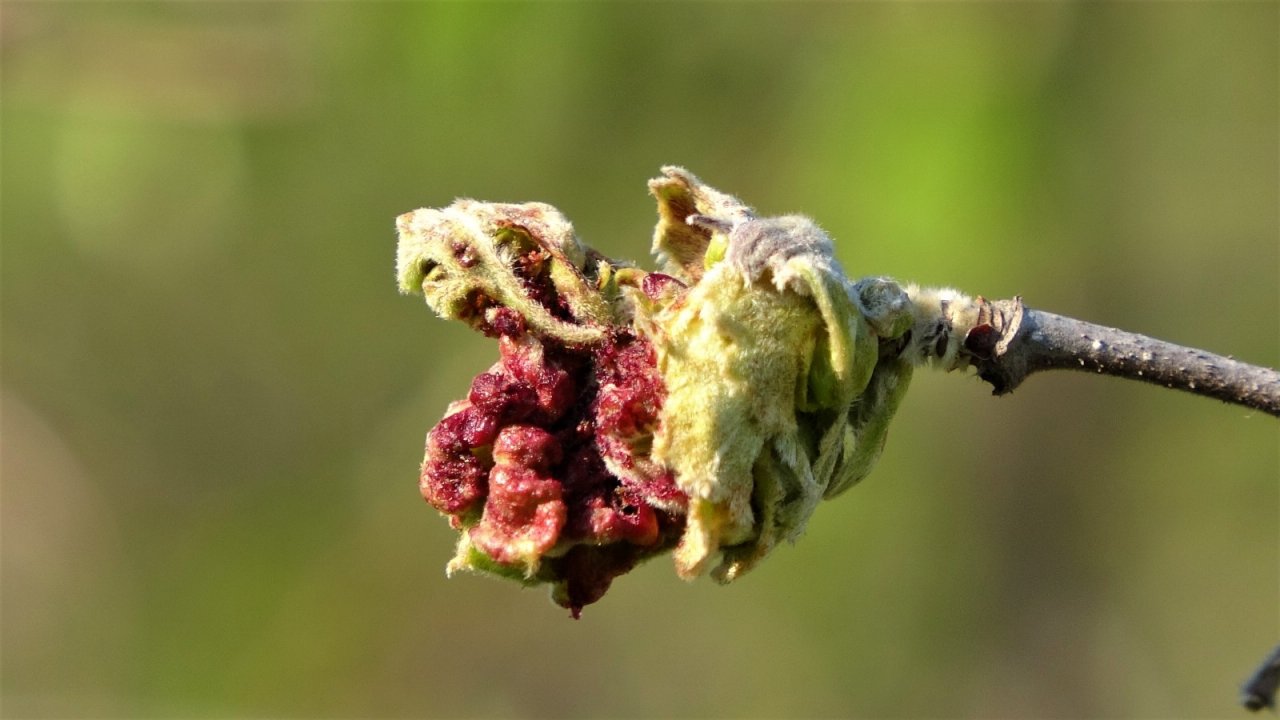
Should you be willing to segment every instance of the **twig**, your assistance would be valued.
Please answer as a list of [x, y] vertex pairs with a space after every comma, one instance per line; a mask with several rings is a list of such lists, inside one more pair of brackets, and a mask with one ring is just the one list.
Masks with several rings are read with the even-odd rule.
[[1280, 646], [1277, 646], [1267, 657], [1251, 677], [1242, 687], [1241, 704], [1251, 711], [1256, 711], [1266, 708], [1274, 708], [1277, 690], [1280, 685]]
[[1272, 369], [1243, 363], [1234, 359], [1144, 336], [1024, 307], [1019, 296], [1009, 300], [991, 301], [978, 297], [978, 320], [964, 335], [963, 351], [982, 379], [992, 384], [996, 396], [1013, 391], [1030, 373], [1051, 369], [1071, 369], [1095, 372], [1152, 383], [1254, 408], [1280, 418], [1280, 373]]
[[[1013, 391], [1028, 375], [1041, 370], [1058, 369], [1082, 370], [1139, 380], [1214, 398], [1280, 416], [1280, 372], [1144, 336], [1024, 307], [1020, 296], [1009, 300], [990, 301], [978, 296], [976, 318], [968, 328], [960, 321], [948, 331], [964, 335], [958, 364], [967, 362], [976, 368], [980, 377], [992, 385], [997, 396]], [[1252, 711], [1275, 707], [1277, 690], [1280, 685], [1280, 646], [1276, 646], [1241, 689], [1241, 705]], [[944, 311], [942, 317], [954, 322]]]

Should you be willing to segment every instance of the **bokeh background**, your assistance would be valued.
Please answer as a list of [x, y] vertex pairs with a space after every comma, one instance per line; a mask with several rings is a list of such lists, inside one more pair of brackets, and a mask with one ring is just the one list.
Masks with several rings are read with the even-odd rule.
[[862, 486], [820, 509], [804, 538], [731, 587], [679, 582], [663, 558], [624, 578], [576, 623], [538, 591], [479, 577], [444, 578], [454, 536], [415, 490], [424, 433], [497, 353], [494, 345], [394, 291], [394, 216], [461, 197], [557, 204], [587, 241], [613, 255], [645, 259], [655, 213], [644, 184], [662, 164], [679, 163], [770, 214], [803, 210], [824, 223], [851, 274], [884, 274], [1001, 297], [1022, 293], [1029, 304], [1271, 365], [1280, 363], [1279, 5], [1270, 2], [1092, 3], [26, 3], [2, 5], [3, 454], [3, 714], [8, 717], [1099, 717], [1237, 717], [1236, 687], [1280, 636], [1280, 440], [1275, 419], [1205, 399], [1083, 374], [1040, 375], [1004, 399], [970, 376], [918, 373], [878, 469]]

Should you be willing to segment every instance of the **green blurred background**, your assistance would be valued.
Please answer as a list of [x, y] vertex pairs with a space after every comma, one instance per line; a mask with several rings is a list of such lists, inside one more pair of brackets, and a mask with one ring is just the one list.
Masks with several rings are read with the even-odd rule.
[[1271, 2], [1075, 4], [675, 3], [3, 3], [3, 17], [3, 715], [24, 716], [530, 717], [1237, 717], [1236, 687], [1280, 635], [1280, 440], [1275, 419], [1205, 399], [1082, 374], [1041, 375], [1001, 400], [971, 376], [918, 373], [878, 469], [864, 485], [820, 509], [804, 538], [731, 587], [679, 582], [664, 558], [624, 578], [576, 623], [538, 591], [476, 577], [444, 579], [454, 535], [415, 489], [424, 433], [496, 355], [496, 346], [394, 291], [394, 216], [461, 197], [557, 204], [587, 241], [613, 255], [645, 259], [655, 214], [644, 184], [663, 163], [681, 164], [768, 214], [802, 210], [824, 223], [852, 275], [883, 274], [1000, 297], [1023, 293], [1029, 304], [1271, 365], [1280, 362], [1279, 4]]

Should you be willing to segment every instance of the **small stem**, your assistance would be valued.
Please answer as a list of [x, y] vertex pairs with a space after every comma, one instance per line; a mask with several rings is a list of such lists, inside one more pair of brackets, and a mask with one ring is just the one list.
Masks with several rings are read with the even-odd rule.
[[1272, 369], [1243, 363], [1234, 359], [1144, 336], [1024, 307], [1019, 296], [1009, 300], [991, 301], [978, 297], [978, 318], [971, 328], [955, 327], [954, 332], [963, 333], [963, 353], [982, 379], [992, 384], [996, 395], [1012, 392], [1030, 373], [1052, 369], [1068, 369], [1088, 371], [1152, 383], [1253, 408], [1280, 417], [1280, 373]]

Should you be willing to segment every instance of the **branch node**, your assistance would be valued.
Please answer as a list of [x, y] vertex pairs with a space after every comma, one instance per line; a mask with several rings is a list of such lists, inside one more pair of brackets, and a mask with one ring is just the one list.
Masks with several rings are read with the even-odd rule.
[[1008, 300], [991, 301], [980, 295], [976, 299], [979, 309], [974, 326], [966, 333], [962, 346], [972, 365], [977, 369], [979, 377], [992, 385], [994, 395], [1002, 395], [1012, 391], [1020, 383], [1027, 373], [1025, 360], [1016, 354], [1010, 355], [1010, 349], [1022, 328], [1026, 310], [1020, 295]]

